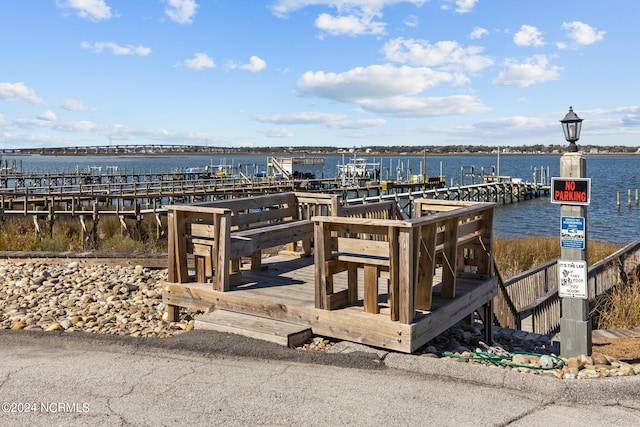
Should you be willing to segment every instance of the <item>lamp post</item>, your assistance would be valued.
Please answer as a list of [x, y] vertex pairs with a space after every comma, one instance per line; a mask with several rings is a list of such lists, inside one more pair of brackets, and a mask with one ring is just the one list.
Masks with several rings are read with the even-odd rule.
[[559, 295], [561, 299], [561, 314], [560, 325], [561, 355], [566, 358], [578, 356], [582, 354], [590, 355], [592, 347], [591, 324], [588, 314], [587, 241], [587, 206], [590, 201], [590, 179], [586, 178], [586, 159], [578, 150], [576, 143], [580, 137], [582, 120], [573, 111], [571, 106], [569, 111], [561, 122], [565, 138], [569, 143], [568, 151], [563, 154], [560, 160], [561, 178], [552, 183], [552, 202], [561, 203], [561, 256], [558, 262], [558, 271]]
[[576, 143], [579, 139], [581, 130], [581, 126], [583, 119], [580, 119], [574, 112], [571, 106], [570, 107], [569, 112], [565, 115], [564, 119], [560, 121], [562, 125], [565, 137], [565, 138], [570, 144], [568, 150], [570, 152], [577, 152], [578, 150]]

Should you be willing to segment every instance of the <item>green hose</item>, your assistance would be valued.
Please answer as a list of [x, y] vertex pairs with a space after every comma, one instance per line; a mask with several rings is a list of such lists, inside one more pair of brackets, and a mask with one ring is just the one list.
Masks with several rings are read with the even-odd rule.
[[[466, 359], [472, 361], [487, 362], [495, 365], [542, 370], [547, 370], [560, 369], [564, 366], [564, 362], [562, 358], [554, 355], [542, 354], [527, 352], [514, 352], [500, 355], [483, 351], [476, 349], [473, 356], [467, 356], [457, 355], [447, 352], [443, 352], [440, 354], [444, 357], [462, 359]], [[518, 364], [511, 361], [512, 356], [517, 354], [540, 357], [547, 356], [553, 359], [554, 363], [552, 367], [546, 368], [529, 365]]]

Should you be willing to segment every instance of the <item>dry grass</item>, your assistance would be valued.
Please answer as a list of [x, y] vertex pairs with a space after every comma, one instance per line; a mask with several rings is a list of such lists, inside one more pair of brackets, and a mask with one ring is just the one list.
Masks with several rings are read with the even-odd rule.
[[631, 328], [640, 327], [640, 281], [635, 274], [625, 280], [621, 280], [611, 289], [609, 293], [603, 295], [597, 300], [597, 304], [591, 315], [597, 319], [598, 328], [605, 329]]
[[[48, 251], [55, 252], [97, 250], [116, 252], [147, 253], [167, 252], [167, 245], [166, 236], [161, 239], [156, 239], [157, 232], [155, 218], [148, 217], [144, 218], [138, 230], [132, 221], [127, 222], [128, 230], [123, 230], [117, 217], [103, 217], [98, 224], [96, 242], [83, 235], [80, 221], [76, 218], [60, 218], [55, 221], [52, 228], [46, 220], [39, 220], [41, 235], [36, 234], [33, 220], [25, 217], [9, 217], [0, 226], [0, 251]], [[92, 220], [87, 220], [89, 235], [93, 226]]]
[[[514, 276], [542, 264], [560, 257], [561, 253], [560, 239], [551, 237], [527, 237], [515, 239], [509, 239], [497, 236], [494, 240], [494, 257], [496, 265], [504, 279]], [[588, 265], [591, 265], [620, 249], [623, 245], [594, 241], [588, 241]]]
[[603, 338], [593, 339], [592, 347], [592, 351], [612, 356], [629, 363], [640, 363], [640, 338], [624, 337], [617, 338]]

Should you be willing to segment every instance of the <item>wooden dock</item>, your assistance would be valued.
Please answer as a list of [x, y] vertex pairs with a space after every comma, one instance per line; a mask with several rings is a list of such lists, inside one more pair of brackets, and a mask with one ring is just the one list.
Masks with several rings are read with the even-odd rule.
[[[436, 273], [437, 281], [433, 287], [432, 310], [419, 310], [413, 322], [406, 324], [390, 321], [390, 310], [388, 302], [388, 291], [385, 280], [379, 281], [379, 296], [380, 312], [376, 314], [366, 313], [363, 306], [364, 292], [363, 275], [359, 274], [358, 303], [340, 310], [324, 310], [315, 308], [314, 301], [315, 278], [313, 257], [296, 258], [284, 255], [263, 258], [263, 270], [255, 271], [244, 265], [241, 282], [229, 292], [214, 291], [210, 283], [166, 283], [165, 288], [165, 299], [167, 303], [205, 311], [224, 310], [246, 314], [261, 318], [274, 319], [303, 327], [310, 327], [314, 334], [409, 353], [413, 352], [455, 324], [471, 315], [483, 305], [488, 304], [496, 294], [497, 281], [495, 277], [487, 279], [459, 279], [455, 299], [440, 297], [441, 279], [441, 269]], [[334, 285], [337, 290], [347, 288], [347, 271], [335, 276]]]
[[[223, 310], [255, 317], [257, 324], [269, 319], [311, 330], [316, 334], [409, 353], [413, 352], [456, 323], [477, 313], [484, 320], [487, 339], [491, 336], [492, 302], [498, 291], [498, 278], [493, 274], [492, 253], [492, 228], [494, 204], [420, 199], [414, 200], [414, 218], [400, 220], [395, 203], [386, 201], [342, 207], [335, 196], [306, 193], [285, 194], [169, 207], [169, 270], [163, 293], [170, 321], [177, 318], [181, 307], [212, 312]], [[264, 257], [264, 250], [286, 243], [288, 248], [274, 256]]]
[[[84, 233], [95, 242], [98, 222], [105, 217], [116, 217], [124, 234], [140, 229], [143, 219], [148, 216], [156, 225], [156, 239], [166, 235], [166, 205], [181, 203], [187, 204], [294, 191], [302, 191], [339, 195], [344, 205], [394, 200], [407, 217], [412, 216], [412, 201], [417, 198], [444, 200], [490, 202], [509, 204], [549, 195], [549, 185], [503, 179], [464, 186], [444, 187], [444, 180], [440, 178], [421, 183], [397, 182], [369, 182], [364, 185], [344, 186], [337, 179], [281, 179], [248, 177], [240, 178], [224, 178], [211, 176], [211, 172], [178, 172], [162, 173], [127, 171], [113, 171], [97, 174], [86, 171], [69, 172], [29, 173], [11, 169], [0, 172], [0, 227], [9, 217], [29, 217], [33, 222], [35, 232], [42, 236], [41, 229], [53, 230], [53, 223], [60, 218], [77, 218]], [[46, 222], [45, 226], [39, 225], [42, 220]]]

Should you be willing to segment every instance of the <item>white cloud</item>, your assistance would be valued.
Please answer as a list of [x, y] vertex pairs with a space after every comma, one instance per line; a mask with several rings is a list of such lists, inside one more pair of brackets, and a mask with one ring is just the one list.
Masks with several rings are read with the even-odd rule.
[[542, 38], [542, 34], [536, 27], [528, 25], [522, 25], [520, 30], [514, 36], [514, 43], [519, 46], [541, 46], [545, 45], [545, 44]]
[[[316, 27], [325, 32], [332, 35], [347, 35], [351, 36], [384, 34], [386, 24], [379, 20], [383, 16], [382, 12], [385, 7], [403, 3], [409, 3], [419, 7], [429, 0], [277, 0], [269, 7], [274, 15], [283, 18], [293, 12], [307, 7], [318, 6], [323, 6], [336, 9], [337, 13], [333, 15], [324, 12], [318, 16], [315, 22]], [[405, 20], [405, 25], [412, 26], [417, 25], [417, 19], [414, 15]]]
[[259, 132], [267, 137], [272, 138], [292, 138], [295, 136], [292, 132], [285, 128], [272, 128], [268, 129], [258, 129], [258, 133]]
[[5, 123], [7, 123], [2, 114], [0, 114], [0, 126], [3, 126], [7, 124]]
[[76, 14], [82, 18], [94, 21], [98, 21], [104, 19], [109, 19], [113, 16], [110, 7], [106, 5], [105, 0], [57, 0], [57, 7], [65, 9], [72, 9], [76, 11]]
[[342, 114], [323, 113], [313, 112], [301, 112], [296, 113], [277, 115], [256, 114], [252, 117], [259, 122], [278, 124], [298, 125], [317, 124], [324, 125], [329, 128], [338, 129], [360, 129], [381, 126], [387, 122], [383, 119], [371, 119], [347, 120], [346, 116]]
[[415, 15], [411, 15], [409, 16], [403, 20], [404, 25], [408, 26], [413, 28], [418, 26], [419, 20], [417, 16]]
[[383, 34], [385, 29], [385, 23], [374, 21], [375, 16], [364, 16], [355, 14], [335, 17], [325, 13], [323, 13], [316, 19], [315, 23], [316, 27], [332, 35], [346, 35], [353, 36], [369, 34]]
[[307, 72], [298, 80], [298, 88], [303, 95], [319, 97], [341, 102], [358, 104], [363, 109], [383, 114], [407, 116], [424, 116], [448, 114], [459, 114], [463, 112], [484, 111], [485, 107], [470, 96], [454, 96], [443, 98], [425, 98], [416, 96], [425, 90], [443, 83], [455, 83], [458, 77], [454, 74], [435, 71], [429, 68], [404, 66], [398, 67], [387, 64], [356, 68], [343, 73]]
[[606, 32], [604, 31], [599, 31], [585, 23], [577, 21], [567, 23], [563, 23], [562, 28], [567, 31], [567, 36], [579, 45], [589, 45], [597, 42], [603, 39]]
[[476, 4], [478, 0], [443, 0], [444, 2], [441, 7], [442, 9], [447, 10], [451, 9], [451, 4], [455, 4], [455, 12], [460, 14], [464, 13], [468, 13], [472, 11]]
[[113, 55], [120, 56], [125, 55], [142, 56], [146, 56], [151, 53], [151, 49], [147, 47], [141, 46], [133, 46], [131, 45], [121, 46], [113, 42], [97, 42], [93, 44], [86, 42], [82, 42], [80, 45], [81, 48], [94, 51], [92, 52], [100, 53], [105, 50], [110, 50]]
[[177, 23], [184, 24], [188, 24], [192, 23], [196, 12], [196, 10], [199, 6], [195, 0], [166, 0], [167, 6], [165, 10], [166, 15], [173, 21]]
[[34, 90], [26, 86], [21, 82], [16, 83], [0, 82], [0, 100], [9, 101], [25, 101], [32, 104], [43, 104], [43, 100], [37, 96], [35, 94]]
[[327, 123], [328, 127], [342, 129], [362, 129], [378, 127], [383, 125], [387, 123], [387, 121], [383, 119], [361, 119], [357, 120], [342, 120], [330, 123]]
[[256, 121], [277, 124], [287, 124], [291, 125], [304, 124], [325, 124], [345, 119], [345, 115], [340, 114], [320, 113], [314, 112], [302, 112], [298, 113], [275, 115], [257, 114], [253, 116]]
[[537, 55], [527, 59], [522, 63], [516, 63], [510, 60], [505, 61], [507, 69], [501, 72], [497, 78], [491, 83], [495, 86], [512, 86], [527, 87], [533, 84], [558, 79], [561, 67], [550, 65], [547, 58], [543, 55]]
[[470, 38], [473, 39], [479, 39], [490, 33], [487, 29], [480, 27], [474, 27], [471, 33], [470, 34]]
[[442, 41], [432, 44], [425, 40], [406, 39], [402, 38], [397, 38], [387, 42], [383, 48], [386, 59], [401, 63], [429, 67], [439, 67], [445, 70], [478, 71], [487, 67], [493, 64], [493, 60], [486, 56], [479, 55], [483, 50], [483, 48], [474, 46], [468, 47], [462, 47], [455, 41]]
[[457, 0], [455, 1], [456, 7], [456, 12], [459, 13], [468, 13], [472, 11], [474, 7], [478, 0]]
[[[343, 11], [355, 10], [374, 11], [381, 11], [384, 7], [402, 3], [409, 3], [418, 6], [428, 2], [430, 0], [276, 0], [270, 7], [273, 14], [279, 17], [285, 17], [292, 12], [311, 6], [325, 6], [334, 8]], [[475, 3], [476, 0], [471, 0]]]
[[87, 106], [82, 102], [77, 100], [71, 99], [64, 99], [61, 103], [61, 107], [69, 111], [86, 111], [93, 110]]
[[38, 115], [37, 114], [37, 119], [45, 121], [49, 121], [53, 122], [57, 121], [57, 117], [55, 113], [50, 110], [48, 110], [44, 112]]
[[324, 97], [344, 102], [357, 102], [362, 99], [377, 98], [384, 98], [393, 96], [419, 93], [428, 88], [446, 82], [452, 82], [453, 76], [449, 73], [438, 72], [428, 68], [417, 68], [405, 66], [399, 67], [388, 64], [365, 67], [358, 67], [343, 73], [305, 72], [298, 81], [298, 88], [304, 95]]
[[385, 115], [403, 117], [428, 117], [476, 113], [488, 111], [487, 107], [470, 95], [456, 95], [445, 97], [419, 97], [401, 96], [391, 97], [384, 99], [371, 99], [363, 100], [360, 104], [363, 109]]
[[628, 106], [626, 107], [621, 107], [610, 109], [602, 109], [598, 108], [598, 109], [585, 110], [581, 111], [581, 115], [609, 115], [616, 114], [614, 115], [621, 114], [640, 114], [640, 106]]
[[49, 120], [38, 117], [37, 119], [19, 119], [14, 121], [15, 125], [21, 128], [47, 128], [59, 131], [76, 133], [74, 132], [81, 132], [94, 131], [99, 129], [99, 126], [93, 123], [88, 121], [66, 122], [62, 122], [54, 120]]
[[544, 128], [548, 125], [548, 122], [540, 118], [536, 118], [520, 116], [515, 116], [511, 117], [507, 117], [494, 119], [475, 123], [473, 127], [480, 129], [515, 129], [528, 130]]
[[182, 64], [188, 68], [198, 70], [215, 67], [214, 61], [205, 53], [196, 53], [192, 59], [185, 60]]
[[[67, 122], [55, 120], [49, 112], [45, 112], [34, 119], [19, 119], [12, 122], [15, 127], [28, 129], [28, 133], [12, 135], [8, 133], [0, 134], [4, 143], [14, 143], [22, 145], [27, 142], [39, 145], [46, 145], [66, 146], [70, 145], [68, 135], [61, 138], [50, 134], [38, 133], [37, 129], [49, 132], [63, 132], [67, 134], [79, 135], [84, 139], [89, 138], [93, 139], [110, 137], [114, 140], [127, 141], [159, 141], [173, 143], [209, 144], [213, 143], [228, 146], [233, 143], [227, 138], [198, 132], [175, 132], [164, 129], [151, 129], [130, 127], [119, 124], [101, 125], [88, 121]], [[2, 118], [0, 114], [0, 124], [2, 124]]]
[[240, 66], [241, 69], [253, 72], [258, 72], [266, 68], [266, 62], [260, 58], [256, 56], [251, 56], [250, 59], [250, 63], [246, 64]]

